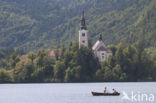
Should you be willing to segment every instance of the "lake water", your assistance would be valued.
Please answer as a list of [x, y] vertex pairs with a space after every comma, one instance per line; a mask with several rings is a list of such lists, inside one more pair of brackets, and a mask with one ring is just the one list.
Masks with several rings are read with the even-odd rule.
[[[156, 83], [149, 82], [151, 83], [70, 83], [50, 84], [0, 84], [0, 103], [151, 103], [156, 103]], [[119, 96], [92, 96], [91, 91], [103, 92], [105, 85], [108, 89], [111, 93], [112, 92], [111, 88], [114, 88], [122, 94]], [[134, 95], [135, 93], [135, 100], [137, 97], [137, 101], [133, 100], [122, 99], [123, 95], [123, 90], [130, 98], [132, 94], [132, 91]], [[138, 102], [139, 98], [143, 95], [145, 95], [145, 97], [143, 97], [143, 101], [139, 100], [141, 101]], [[150, 101], [148, 100], [152, 100], [151, 94], [152, 95], [154, 96], [154, 101]]]

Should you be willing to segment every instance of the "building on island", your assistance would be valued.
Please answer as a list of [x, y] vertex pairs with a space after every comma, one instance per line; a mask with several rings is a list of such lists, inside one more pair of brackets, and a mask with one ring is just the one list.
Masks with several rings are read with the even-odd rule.
[[[95, 55], [99, 60], [101, 62], [108, 60], [108, 58], [111, 54], [112, 56], [112, 51], [107, 48], [104, 43], [102, 39], [102, 35], [100, 35], [100, 37], [93, 46], [92, 49]], [[87, 27], [85, 22], [84, 11], [81, 18], [80, 28], [79, 33], [79, 47], [80, 49], [82, 45], [86, 47], [88, 47], [88, 32]]]
[[100, 35], [99, 41], [98, 39], [97, 42], [93, 45], [92, 50], [93, 50], [96, 57], [98, 57], [99, 61], [102, 62], [107, 60], [110, 55], [112, 55], [112, 51], [107, 48], [102, 40], [102, 36]]

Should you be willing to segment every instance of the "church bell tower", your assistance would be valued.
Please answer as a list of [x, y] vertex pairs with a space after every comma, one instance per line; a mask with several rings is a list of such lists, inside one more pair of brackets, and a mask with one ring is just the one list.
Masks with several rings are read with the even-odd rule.
[[79, 34], [79, 47], [80, 49], [82, 45], [86, 47], [88, 47], [88, 32], [85, 21], [84, 12], [85, 11], [83, 11], [81, 19], [80, 27]]

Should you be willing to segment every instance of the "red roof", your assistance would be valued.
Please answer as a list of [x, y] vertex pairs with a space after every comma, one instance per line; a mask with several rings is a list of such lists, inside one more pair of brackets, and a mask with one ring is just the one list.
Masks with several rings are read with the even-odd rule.
[[108, 49], [106, 48], [103, 46], [102, 46], [97, 50], [100, 51], [106, 51]]
[[97, 50], [100, 51], [106, 51], [107, 53], [111, 53], [113, 52], [109, 49], [103, 46], [102, 46]]
[[59, 50], [53, 49], [55, 50], [51, 50], [49, 54], [49, 56], [54, 57], [55, 57], [55, 54], [57, 51], [60, 56], [62, 51], [60, 50], [62, 49], [57, 49]]

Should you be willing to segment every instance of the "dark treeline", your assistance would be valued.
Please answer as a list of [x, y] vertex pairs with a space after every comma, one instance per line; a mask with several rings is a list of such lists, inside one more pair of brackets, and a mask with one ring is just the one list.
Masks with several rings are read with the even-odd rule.
[[[55, 59], [49, 56], [49, 50], [39, 50], [37, 53], [31, 52], [27, 54], [25, 59], [21, 59], [21, 50], [20, 52], [10, 51], [10, 53], [1, 51], [5, 51], [3, 50], [0, 51], [0, 55], [4, 54], [3, 55], [3, 58], [0, 58], [0, 62], [6, 60], [5, 64], [1, 62], [0, 67], [1, 65], [0, 74], [0, 83], [24, 83], [51, 82], [113, 82], [136, 81], [155, 81], [156, 79], [156, 55], [149, 56], [145, 51], [142, 42], [138, 42], [134, 45], [126, 45], [122, 43], [121, 43], [117, 45], [110, 45], [107, 47], [112, 50], [113, 54], [108, 60], [108, 61], [101, 63], [99, 63], [97, 58], [94, 56], [93, 51], [89, 48], [83, 47], [79, 50], [78, 45], [76, 42], [72, 42], [67, 50], [63, 44], [61, 48], [57, 48], [53, 51], [55, 51]], [[7, 54], [6, 58], [5, 58], [5, 52]]]

